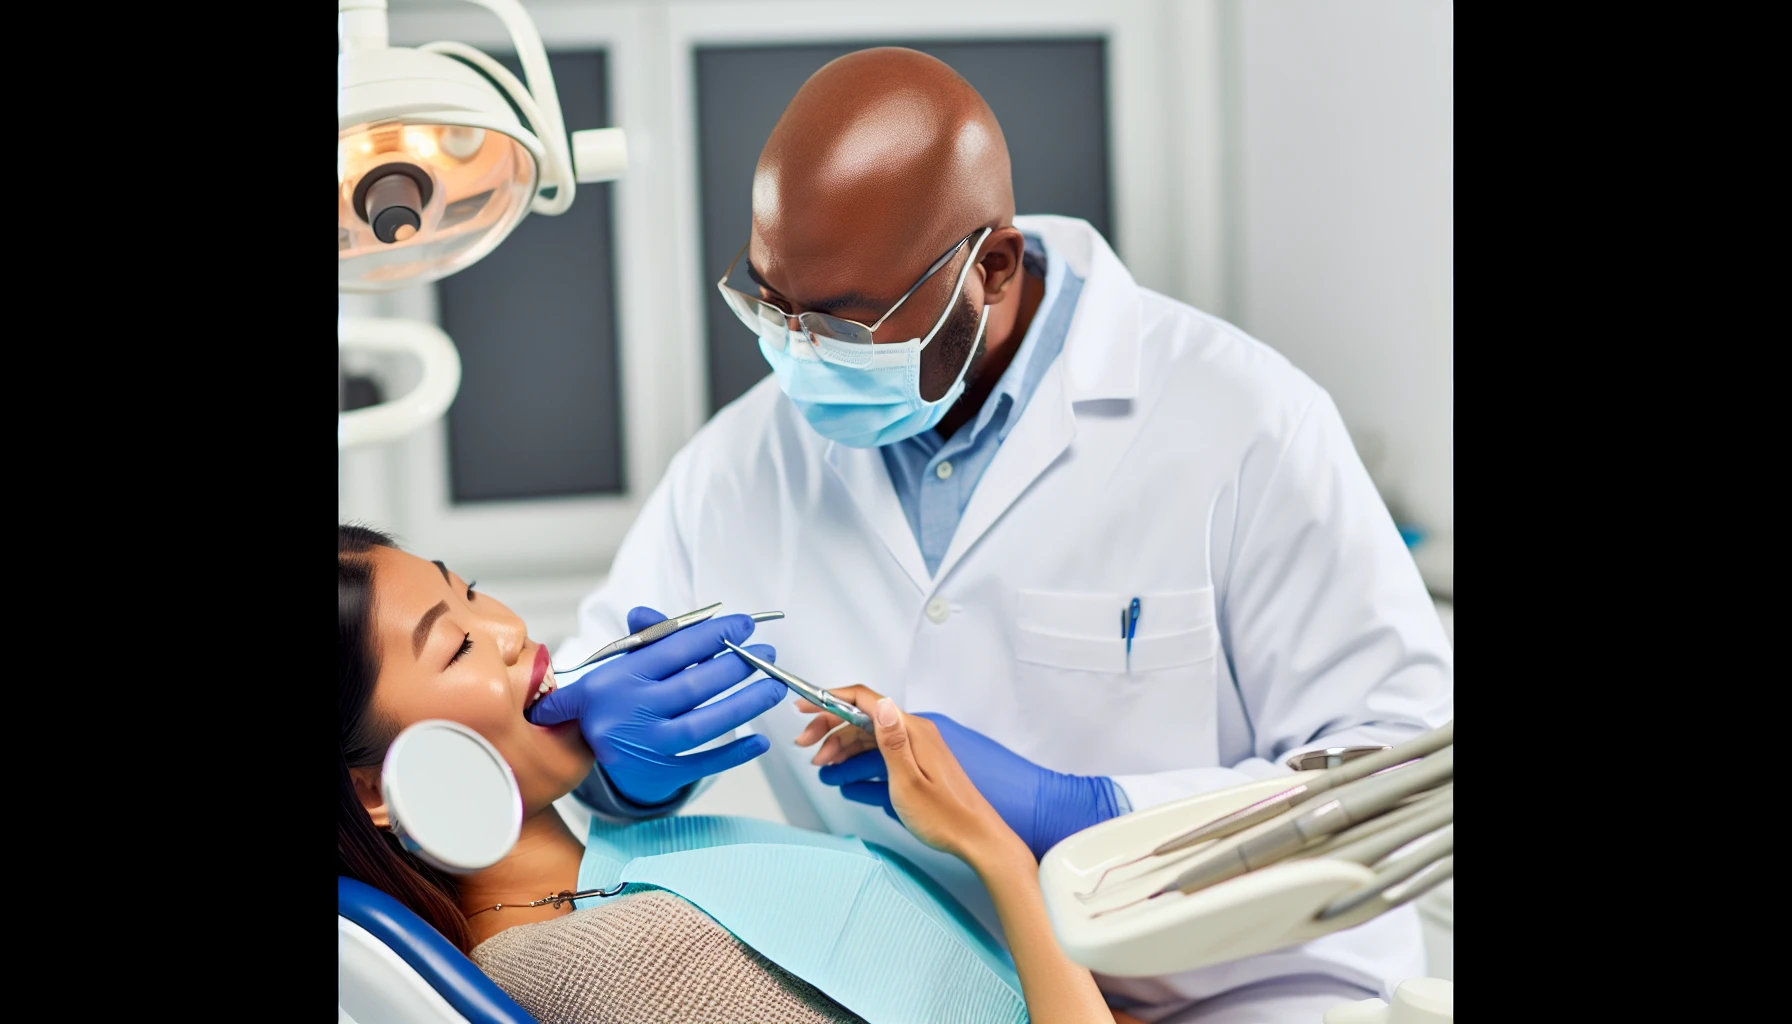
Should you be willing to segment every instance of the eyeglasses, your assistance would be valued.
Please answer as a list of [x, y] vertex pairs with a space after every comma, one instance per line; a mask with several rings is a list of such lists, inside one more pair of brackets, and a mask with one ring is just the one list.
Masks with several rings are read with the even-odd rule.
[[[983, 228], [969, 233], [935, 261], [922, 276], [889, 310], [870, 325], [820, 312], [790, 313], [759, 297], [749, 295], [729, 286], [727, 282], [750, 243], [742, 247], [716, 285], [729, 307], [743, 323], [768, 343], [783, 349], [790, 319], [795, 319], [812, 344], [827, 341], [859, 346], [873, 345], [873, 334], [909, 297], [946, 264], [969, 241], [980, 232], [986, 237], [993, 229]], [[960, 273], [961, 288], [964, 274]], [[971, 266], [967, 260], [965, 271]]]

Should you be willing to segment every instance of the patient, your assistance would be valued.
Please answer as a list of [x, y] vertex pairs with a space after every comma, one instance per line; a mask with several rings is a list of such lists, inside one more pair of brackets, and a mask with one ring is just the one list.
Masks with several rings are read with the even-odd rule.
[[[574, 722], [543, 728], [526, 721], [532, 666], [540, 648], [514, 613], [442, 565], [401, 552], [383, 533], [342, 525], [339, 529], [339, 651], [341, 754], [339, 810], [339, 870], [398, 899], [463, 951], [530, 1014], [540, 1021], [723, 1022], [844, 1022], [862, 1019], [808, 982], [781, 968], [683, 898], [661, 889], [633, 890], [584, 909], [518, 906], [558, 891], [576, 890], [585, 848], [552, 805], [586, 778], [595, 760]], [[1031, 854], [975, 789], [926, 719], [908, 717], [867, 689], [840, 690], [878, 720], [875, 738], [848, 727], [827, 740], [817, 761], [831, 761], [874, 745], [885, 749], [893, 805], [904, 824], [928, 844], [966, 859], [989, 887], [1005, 931], [1030, 1019], [1038, 1024], [1131, 1022], [1106, 1006], [1089, 973], [1063, 956], [1049, 928]], [[442, 874], [403, 850], [391, 832], [378, 778], [389, 742], [406, 726], [429, 717], [451, 719], [478, 731], [507, 758], [522, 792], [525, 816], [518, 843], [498, 865], [468, 877]], [[781, 901], [825, 897], [793, 882], [787, 892], [765, 888], [764, 900]], [[835, 722], [822, 715], [811, 727], [813, 743]], [[914, 977], [911, 985], [925, 987], [935, 979]]]

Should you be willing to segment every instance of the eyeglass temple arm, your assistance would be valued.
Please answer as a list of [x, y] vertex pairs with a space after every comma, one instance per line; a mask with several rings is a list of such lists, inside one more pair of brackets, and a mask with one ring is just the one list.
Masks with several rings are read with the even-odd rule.
[[948, 262], [973, 236], [987, 229], [979, 228], [969, 233], [938, 259], [934, 263], [918, 281], [881, 317], [873, 324], [867, 326], [869, 330], [874, 331], [901, 307], [907, 298], [911, 296]]
[[[969, 233], [937, 259], [922, 276], [887, 312], [871, 325], [864, 325], [868, 331], [874, 331], [893, 314], [921, 287], [936, 273], [974, 236], [980, 232], [994, 230], [981, 227]], [[741, 258], [750, 247], [750, 239], [736, 254], [717, 283], [718, 287], [724, 286]]]
[[744, 244], [732, 260], [717, 283], [718, 287], [725, 286], [727, 281], [731, 276], [735, 267], [741, 258], [747, 251], [750, 246], [750, 237], [748, 242]]

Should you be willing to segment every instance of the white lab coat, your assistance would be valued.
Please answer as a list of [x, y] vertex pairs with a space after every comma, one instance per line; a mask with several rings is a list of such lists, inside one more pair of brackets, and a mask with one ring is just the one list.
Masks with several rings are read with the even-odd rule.
[[[1087, 222], [1063, 217], [1016, 217], [1086, 281], [1064, 347], [976, 488], [937, 575], [930, 577], [878, 452], [835, 445], [810, 429], [770, 376], [717, 414], [675, 459], [625, 540], [605, 585], [580, 604], [580, 631], [566, 650], [587, 651], [624, 633], [627, 608], [644, 604], [671, 614], [719, 601], [730, 611], [783, 610], [788, 618], [760, 626], [753, 639], [775, 645], [781, 663], [822, 686], [865, 683], [910, 711], [941, 711], [1048, 769], [1115, 777], [1136, 809], [1286, 771], [1279, 763], [1290, 751], [1333, 745], [1398, 742], [1453, 716], [1452, 651], [1428, 594], [1327, 393], [1275, 352], [1219, 319], [1140, 287]], [[1380, 990], [1425, 973], [1418, 918], [1410, 906], [1359, 928], [1279, 953], [1159, 979], [1100, 979], [1104, 989], [1162, 1007], [1282, 976], [1319, 973]], [[843, 800], [790, 741], [806, 721], [789, 699], [751, 724], [773, 742], [761, 762], [791, 822], [886, 844], [924, 867], [998, 935], [1000, 926], [987, 895], [965, 864], [923, 846], [881, 810]], [[1137, 595], [1142, 605], [1129, 665], [1118, 614]]]

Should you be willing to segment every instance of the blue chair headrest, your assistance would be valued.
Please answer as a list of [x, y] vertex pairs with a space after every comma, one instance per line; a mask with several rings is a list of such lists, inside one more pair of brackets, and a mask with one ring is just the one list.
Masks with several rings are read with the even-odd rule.
[[458, 1012], [475, 1024], [535, 1024], [534, 1020], [447, 939], [393, 897], [350, 877], [338, 876], [339, 913], [379, 939], [422, 976]]

